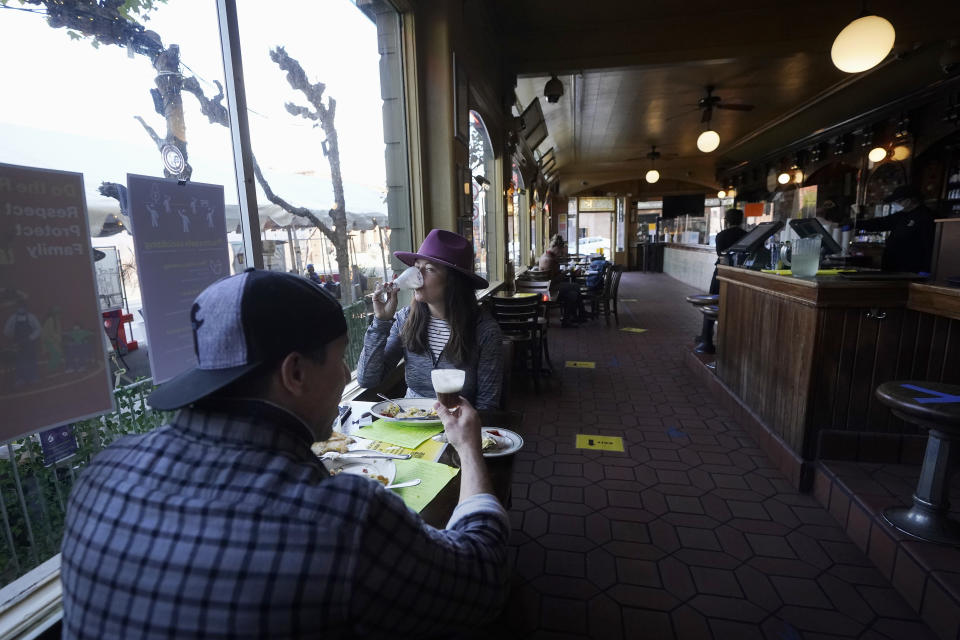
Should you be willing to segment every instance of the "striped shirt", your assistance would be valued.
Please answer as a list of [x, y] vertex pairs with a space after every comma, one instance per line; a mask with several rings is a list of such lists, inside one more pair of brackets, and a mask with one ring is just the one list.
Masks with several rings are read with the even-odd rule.
[[439, 359], [442, 352], [449, 340], [450, 336], [450, 331], [449, 324], [444, 320], [431, 316], [428, 322], [428, 338], [429, 346], [435, 361]]

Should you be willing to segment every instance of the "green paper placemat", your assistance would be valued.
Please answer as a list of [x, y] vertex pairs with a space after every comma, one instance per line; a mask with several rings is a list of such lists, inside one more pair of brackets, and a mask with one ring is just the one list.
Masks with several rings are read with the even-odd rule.
[[414, 449], [431, 437], [443, 431], [443, 424], [429, 424], [389, 421], [380, 419], [371, 423], [370, 427], [365, 427], [356, 434], [361, 437], [393, 444], [410, 449]]
[[422, 482], [416, 486], [397, 489], [392, 490], [403, 499], [406, 505], [418, 513], [430, 503], [436, 496], [458, 473], [459, 469], [443, 464], [414, 459], [395, 461], [397, 472], [394, 482], [398, 483], [419, 478]]

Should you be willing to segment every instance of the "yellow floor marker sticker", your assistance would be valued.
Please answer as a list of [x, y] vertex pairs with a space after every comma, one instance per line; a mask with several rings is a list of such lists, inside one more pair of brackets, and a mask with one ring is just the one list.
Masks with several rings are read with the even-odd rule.
[[624, 450], [623, 439], [620, 437], [596, 435], [577, 434], [575, 448], [623, 452]]
[[634, 333], [643, 333], [647, 331], [648, 330], [640, 328], [634, 327], [625, 327], [621, 328], [621, 332], [622, 331]]
[[566, 361], [566, 368], [577, 368], [596, 369], [595, 362], [581, 361]]

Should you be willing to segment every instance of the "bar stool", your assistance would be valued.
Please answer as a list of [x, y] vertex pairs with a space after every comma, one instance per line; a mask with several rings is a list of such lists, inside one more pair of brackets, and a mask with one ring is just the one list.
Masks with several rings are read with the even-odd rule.
[[719, 314], [719, 307], [716, 305], [703, 305], [698, 308], [704, 317], [702, 340], [694, 349], [695, 353], [714, 354], [716, 350], [713, 340], [713, 326]]
[[[719, 294], [697, 294], [686, 296], [686, 301], [698, 308], [707, 305], [717, 305], [719, 301]], [[704, 336], [708, 333], [712, 334], [713, 325], [713, 321], [704, 316], [701, 332], [699, 335], [694, 337], [694, 343], [698, 345], [703, 344], [705, 340]], [[713, 354], [713, 351], [708, 352]]]
[[913, 507], [889, 507], [884, 512], [884, 519], [895, 528], [925, 541], [949, 545], [960, 545], [960, 524], [949, 517], [949, 482], [960, 454], [960, 386], [934, 382], [914, 381], [892, 381], [881, 384], [876, 391], [877, 399], [889, 406], [895, 415], [908, 422], [930, 430], [917, 488], [913, 493]]

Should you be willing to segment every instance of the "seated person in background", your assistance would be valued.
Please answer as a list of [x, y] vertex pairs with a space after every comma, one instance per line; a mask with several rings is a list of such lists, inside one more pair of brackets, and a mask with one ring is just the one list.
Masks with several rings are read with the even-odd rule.
[[315, 283], [320, 284], [322, 283], [322, 279], [320, 277], [316, 272], [313, 264], [307, 264], [306, 268], [307, 272], [306, 277]]
[[551, 240], [550, 246], [539, 259], [539, 267], [541, 271], [549, 271], [553, 287], [557, 292], [555, 300], [560, 307], [562, 312], [561, 327], [576, 327], [578, 323], [583, 321], [586, 315], [581, 294], [578, 285], [560, 280], [559, 258], [566, 254], [566, 244], [560, 234], [555, 234]]
[[[499, 409], [502, 380], [502, 335], [498, 324], [488, 311], [480, 309], [474, 290], [488, 287], [488, 282], [474, 273], [473, 245], [464, 237], [446, 230], [434, 229], [426, 237], [417, 253], [401, 252], [393, 253], [401, 262], [419, 268], [423, 276], [423, 286], [415, 291], [410, 305], [398, 312], [398, 289], [390, 283], [378, 285], [373, 296], [374, 320], [367, 330], [357, 366], [357, 379], [360, 385], [370, 387], [379, 384], [385, 375], [404, 358], [407, 397], [435, 397], [430, 371], [437, 368], [457, 368], [466, 372], [462, 395], [479, 409]], [[383, 302], [383, 293], [388, 295], [387, 303]]]
[[889, 231], [881, 261], [882, 271], [909, 272], [930, 272], [935, 233], [935, 217], [932, 211], [924, 205], [920, 191], [913, 186], [905, 185], [896, 188], [891, 195], [884, 199], [884, 203], [898, 203], [902, 209], [887, 216], [860, 221], [856, 225], [857, 229], [870, 232]]
[[604, 275], [606, 270], [610, 264], [602, 255], [593, 258], [590, 262], [589, 269], [587, 273], [585, 285], [586, 289], [593, 291], [598, 291], [602, 288]]
[[[743, 210], [732, 208], [725, 211], [724, 224], [725, 228], [716, 235], [715, 241], [718, 258], [718, 265], [721, 256], [732, 246], [738, 241], [745, 236], [747, 232], [742, 227], [744, 217]], [[715, 267], [711, 280], [709, 294], [719, 294], [719, 283], [717, 279], [718, 271]]]
[[559, 274], [559, 258], [563, 257], [566, 253], [565, 243], [559, 234], [555, 234], [552, 238], [549, 246], [544, 252], [539, 259], [538, 267], [542, 271], [549, 271], [552, 280], [555, 280]]
[[336, 298], [339, 299], [341, 298], [341, 292], [340, 285], [334, 280], [332, 274], [323, 281], [322, 287], [327, 291]]
[[181, 638], [420, 637], [458, 631], [496, 615], [507, 594], [507, 514], [494, 496], [481, 452], [480, 424], [475, 410], [464, 402], [454, 415], [438, 404], [438, 412], [461, 461], [460, 501], [444, 531], [429, 526], [381, 483], [353, 474], [330, 475], [311, 451], [311, 442], [329, 439], [349, 370], [343, 361], [348, 329], [340, 305], [322, 289], [297, 275], [251, 270], [212, 284], [196, 299], [191, 314], [198, 366], [161, 385], [147, 400], [156, 410], [180, 409], [171, 422], [149, 433], [125, 437], [106, 448], [83, 470], [69, 498], [61, 556], [64, 638]]

